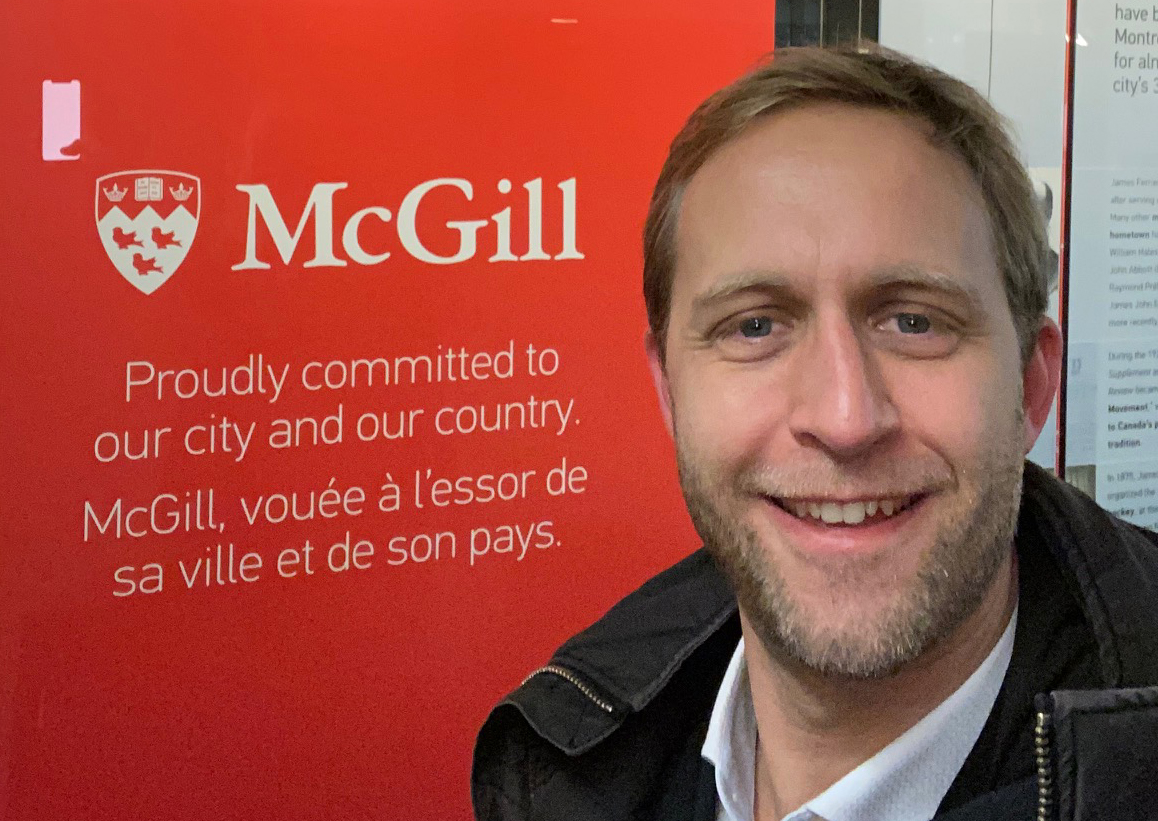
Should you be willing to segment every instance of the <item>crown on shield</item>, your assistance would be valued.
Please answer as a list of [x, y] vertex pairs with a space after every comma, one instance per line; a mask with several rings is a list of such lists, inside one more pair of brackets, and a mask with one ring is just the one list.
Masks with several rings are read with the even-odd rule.
[[180, 184], [175, 188], [170, 187], [170, 192], [177, 201], [182, 202], [187, 201], [193, 192], [193, 187], [186, 187]]
[[111, 189], [102, 189], [107, 199], [112, 202], [120, 202], [125, 196], [127, 192], [127, 187], [118, 189], [115, 182]]

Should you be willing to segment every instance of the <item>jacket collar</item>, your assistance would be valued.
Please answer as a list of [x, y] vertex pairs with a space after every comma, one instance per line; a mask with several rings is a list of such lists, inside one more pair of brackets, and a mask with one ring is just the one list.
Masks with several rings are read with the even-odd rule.
[[1149, 605], [1158, 601], [1158, 535], [1114, 517], [1077, 489], [1056, 479], [1037, 466], [1027, 462], [1023, 487], [1023, 501], [1018, 530], [1034, 526], [1055, 560], [1082, 609], [1096, 640], [1104, 686], [1111, 688], [1139, 686], [1158, 683], [1158, 610]]
[[[655, 577], [613, 607], [602, 619], [558, 648], [548, 667], [535, 672], [504, 702], [517, 707], [539, 734], [570, 755], [585, 752], [615, 730], [632, 713], [640, 711], [661, 691], [692, 653], [714, 637], [735, 646], [739, 633], [735, 599], [730, 587], [710, 555], [703, 548]], [[592, 693], [584, 693], [577, 685], [551, 672], [554, 667], [566, 671]], [[730, 621], [736, 622], [731, 629], [722, 629]], [[602, 709], [592, 695], [605, 703]]]

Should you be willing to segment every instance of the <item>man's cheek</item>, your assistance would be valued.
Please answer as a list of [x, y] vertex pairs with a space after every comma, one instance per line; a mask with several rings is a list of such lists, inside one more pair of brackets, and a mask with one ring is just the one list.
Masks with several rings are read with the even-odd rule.
[[770, 442], [774, 437], [775, 423], [770, 417], [768, 408], [753, 400], [753, 396], [739, 397], [734, 395], [718, 394], [716, 400], [702, 403], [695, 409], [693, 434], [701, 449], [710, 458], [721, 461], [751, 457], [753, 452], [767, 450]]
[[1015, 419], [1017, 405], [1016, 386], [1010, 386], [1002, 391], [993, 391], [994, 383], [978, 379], [957, 378], [929, 381], [909, 404], [903, 417], [908, 421], [909, 432], [924, 440], [936, 450], [948, 455], [978, 450], [994, 437], [1004, 435], [1005, 424], [1001, 421]]

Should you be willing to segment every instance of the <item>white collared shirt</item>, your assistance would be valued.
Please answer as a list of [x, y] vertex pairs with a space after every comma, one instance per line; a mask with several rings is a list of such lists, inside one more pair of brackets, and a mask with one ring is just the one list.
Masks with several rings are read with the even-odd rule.
[[[782, 821], [810, 821], [818, 817], [830, 821], [930, 821], [980, 734], [996, 699], [1012, 655], [1017, 612], [1016, 607], [1007, 628], [989, 655], [955, 692], [897, 739], [800, 808], [786, 816]], [[757, 730], [742, 637], [726, 672], [715, 701], [702, 754], [714, 767], [719, 804], [718, 821], [753, 821], [755, 766]]]

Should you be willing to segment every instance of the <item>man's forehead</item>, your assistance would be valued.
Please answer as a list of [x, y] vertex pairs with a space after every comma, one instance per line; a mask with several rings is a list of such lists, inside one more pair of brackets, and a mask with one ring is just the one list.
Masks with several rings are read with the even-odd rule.
[[963, 159], [932, 143], [927, 126], [911, 116], [854, 106], [817, 104], [770, 116], [718, 150], [691, 179], [680, 202], [675, 237], [677, 280], [681, 269], [712, 269], [715, 274], [740, 279], [754, 271], [767, 273], [770, 264], [789, 274], [800, 264], [824, 263], [853, 264], [874, 280], [898, 279], [897, 273], [921, 273], [924, 284], [961, 267], [962, 258], [971, 257], [965, 268], [996, 268], [986, 202]]
[[872, 160], [872, 166], [882, 172], [903, 172], [911, 168], [914, 158], [950, 167], [955, 171], [946, 185], [977, 185], [962, 158], [956, 152], [936, 141], [931, 123], [912, 114], [867, 106], [828, 102], [817, 102], [797, 105], [756, 118], [736, 135], [716, 148], [690, 178], [683, 193], [685, 198], [704, 186], [702, 179], [723, 175], [750, 175], [755, 169], [775, 163], [781, 167], [797, 163], [813, 172], [840, 167], [841, 161]]

